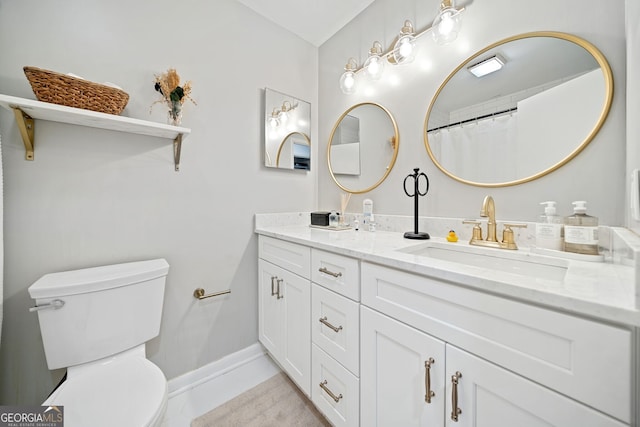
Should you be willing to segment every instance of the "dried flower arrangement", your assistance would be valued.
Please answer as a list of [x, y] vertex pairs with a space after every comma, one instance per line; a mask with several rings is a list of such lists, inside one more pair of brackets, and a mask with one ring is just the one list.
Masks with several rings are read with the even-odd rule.
[[171, 68], [164, 73], [159, 75], [155, 75], [155, 82], [154, 87], [164, 98], [153, 103], [164, 102], [168, 105], [169, 109], [168, 113], [169, 123], [175, 125], [180, 125], [182, 114], [182, 105], [187, 98], [196, 105], [196, 103], [190, 96], [192, 88], [190, 80], [181, 85], [179, 76], [175, 69]]

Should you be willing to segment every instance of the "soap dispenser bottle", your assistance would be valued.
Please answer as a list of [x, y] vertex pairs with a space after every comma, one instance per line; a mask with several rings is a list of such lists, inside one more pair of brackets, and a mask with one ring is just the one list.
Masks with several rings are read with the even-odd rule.
[[363, 202], [363, 228], [368, 229], [372, 219], [373, 213], [373, 201], [370, 199], [364, 199]]
[[559, 251], [563, 250], [564, 242], [563, 218], [556, 213], [556, 201], [547, 201], [539, 204], [545, 205], [544, 214], [540, 215], [538, 223], [536, 225], [536, 247], [541, 248], [555, 250]]
[[565, 218], [565, 251], [581, 254], [598, 255], [598, 218], [586, 214], [586, 201], [574, 201], [574, 214]]

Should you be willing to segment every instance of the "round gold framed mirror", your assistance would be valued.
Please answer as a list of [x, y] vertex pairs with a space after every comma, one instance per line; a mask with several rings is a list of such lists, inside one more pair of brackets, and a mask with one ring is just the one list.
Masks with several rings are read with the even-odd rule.
[[357, 194], [368, 192], [379, 186], [387, 177], [394, 165], [397, 157], [400, 139], [397, 124], [391, 113], [381, 105], [369, 102], [363, 102], [355, 105], [346, 110], [338, 119], [332, 130], [327, 149], [327, 158], [329, 171], [336, 184], [343, 190], [350, 193]]
[[[452, 179], [468, 184], [483, 187], [502, 187], [525, 183], [541, 177], [561, 167], [580, 153], [591, 141], [601, 128], [610, 110], [613, 94], [613, 81], [611, 69], [605, 57], [595, 46], [583, 39], [569, 34], [556, 32], [532, 32], [511, 37], [497, 42], [477, 52], [457, 67], [445, 80], [436, 93], [426, 113], [423, 136], [428, 154], [438, 168]], [[493, 73], [477, 76], [478, 68], [493, 65]]]

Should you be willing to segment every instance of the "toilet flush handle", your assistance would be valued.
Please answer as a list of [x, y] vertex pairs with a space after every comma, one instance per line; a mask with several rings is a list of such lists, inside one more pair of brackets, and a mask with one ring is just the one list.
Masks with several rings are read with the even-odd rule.
[[28, 309], [31, 312], [33, 312], [46, 309], [57, 309], [62, 308], [65, 304], [66, 303], [62, 300], [58, 299], [55, 299], [50, 302], [42, 305], [37, 305]]

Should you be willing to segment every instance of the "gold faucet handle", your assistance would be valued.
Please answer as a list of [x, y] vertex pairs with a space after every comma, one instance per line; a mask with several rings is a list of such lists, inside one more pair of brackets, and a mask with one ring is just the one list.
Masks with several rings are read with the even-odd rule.
[[481, 222], [476, 220], [463, 220], [462, 223], [465, 224], [474, 224], [474, 226], [472, 230], [472, 236], [470, 242], [478, 241], [479, 240], [483, 240], [482, 234], [482, 230], [480, 226]]
[[515, 242], [514, 232], [513, 232], [512, 228], [526, 228], [528, 224], [518, 224], [504, 223], [503, 235], [503, 239], [502, 244], [507, 245], [507, 249], [517, 249], [517, 246]]

